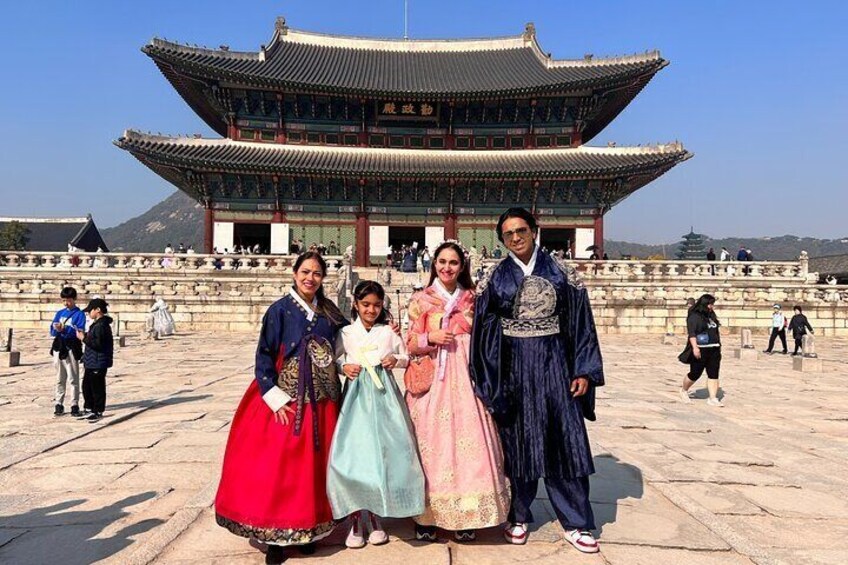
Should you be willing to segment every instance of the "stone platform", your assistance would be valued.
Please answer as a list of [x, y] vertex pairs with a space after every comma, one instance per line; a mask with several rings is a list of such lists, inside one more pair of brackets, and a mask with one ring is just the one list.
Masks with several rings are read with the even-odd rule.
[[[686, 563], [703, 564], [848, 563], [848, 483], [844, 471], [848, 462], [848, 425], [843, 408], [848, 404], [848, 339], [827, 338], [816, 341], [824, 372], [806, 375], [793, 371], [791, 358], [779, 354], [745, 361], [726, 354], [721, 371], [726, 408], [707, 408], [701, 382], [690, 405], [678, 399], [677, 389], [685, 367], [676, 362], [677, 347], [659, 344], [655, 336], [601, 336], [609, 384], [598, 392], [598, 422], [589, 425], [597, 470], [592, 479], [592, 496], [602, 548], [600, 555], [584, 557], [564, 543], [543, 491], [535, 503], [536, 518], [527, 547], [505, 546], [497, 530], [482, 532], [477, 542], [463, 545], [448, 540], [426, 546], [413, 541], [410, 520], [390, 521], [391, 544], [357, 551], [343, 549], [341, 529], [311, 557], [293, 555], [289, 563], [364, 564], [397, 563], [422, 564], [594, 563], [627, 564]], [[22, 366], [0, 370], [0, 562], [17, 564], [66, 563], [263, 563], [260, 551], [215, 525], [211, 509], [224, 445], [233, 411], [251, 378], [255, 334], [182, 334], [153, 343], [130, 338], [126, 347], [116, 351], [116, 366], [109, 372], [107, 416], [97, 424], [52, 417], [53, 371], [46, 353], [50, 342], [40, 334], [19, 332]]]

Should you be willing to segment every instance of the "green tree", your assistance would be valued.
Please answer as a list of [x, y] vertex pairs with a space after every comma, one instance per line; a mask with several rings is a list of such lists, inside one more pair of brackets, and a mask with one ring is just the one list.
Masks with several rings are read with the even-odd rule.
[[24, 251], [29, 240], [29, 229], [18, 221], [11, 221], [0, 229], [0, 250], [20, 251]]

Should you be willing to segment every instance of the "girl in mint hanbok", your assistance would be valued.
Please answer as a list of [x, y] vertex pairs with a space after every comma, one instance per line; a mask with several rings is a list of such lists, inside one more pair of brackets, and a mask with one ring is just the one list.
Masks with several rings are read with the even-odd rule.
[[332, 442], [328, 470], [327, 491], [335, 520], [351, 516], [352, 521], [345, 545], [350, 548], [361, 548], [366, 544], [365, 529], [371, 530], [366, 540], [373, 545], [385, 544], [389, 539], [380, 522], [381, 517], [405, 518], [424, 513], [424, 475], [419, 459], [411, 421], [405, 403], [391, 372], [393, 368], [406, 366], [408, 358], [404, 343], [388, 324], [389, 314], [383, 307], [385, 294], [381, 284], [371, 281], [362, 281], [354, 290], [353, 323], [340, 331], [336, 344], [337, 361], [346, 377], [342, 407]]

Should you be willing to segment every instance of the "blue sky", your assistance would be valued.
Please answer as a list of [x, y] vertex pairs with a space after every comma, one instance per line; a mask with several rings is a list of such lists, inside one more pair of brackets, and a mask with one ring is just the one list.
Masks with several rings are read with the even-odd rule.
[[[681, 140], [696, 156], [624, 201], [607, 216], [606, 237], [648, 243], [674, 241], [692, 225], [713, 237], [793, 234], [826, 238], [847, 237], [848, 177], [848, 46], [845, 41], [848, 6], [845, 2], [723, 1], [679, 2], [644, 0], [632, 2], [409, 0], [410, 37], [437, 38], [514, 35], [521, 32], [526, 21], [535, 21], [539, 43], [557, 59], [628, 54], [658, 48], [671, 62], [612, 124], [590, 143], [597, 146], [613, 140], [621, 145]], [[111, 143], [127, 127], [178, 134], [197, 132], [213, 136], [139, 49], [154, 36], [210, 46], [229, 44], [232, 49], [256, 50], [271, 37], [275, 16], [284, 15], [291, 27], [318, 32], [401, 38], [403, 31], [403, 0], [358, 2], [321, 0], [283, 2], [181, 1], [112, 2], [18, 2], [4, 6], [0, 42], [4, 58], [0, 99], [0, 177], [1, 215], [82, 215], [91, 212], [100, 226], [109, 227], [141, 213], [172, 192], [171, 186]]]

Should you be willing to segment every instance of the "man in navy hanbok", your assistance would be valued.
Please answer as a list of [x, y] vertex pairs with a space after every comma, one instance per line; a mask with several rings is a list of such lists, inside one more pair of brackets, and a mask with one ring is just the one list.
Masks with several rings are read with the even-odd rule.
[[511, 208], [500, 217], [497, 227], [498, 238], [509, 249], [509, 255], [487, 272], [479, 283], [471, 345], [471, 374], [477, 393], [497, 421], [504, 450], [506, 471], [512, 486], [512, 500], [508, 526], [504, 533], [508, 542], [526, 544], [528, 523], [534, 521], [529, 507], [536, 495], [539, 478], [544, 478], [550, 501], [566, 533], [566, 540], [584, 553], [598, 552], [598, 543], [589, 531], [595, 528], [593, 512], [589, 502], [589, 476], [594, 469], [584, 418], [594, 420], [595, 387], [604, 385], [602, 358], [587, 293], [571, 267], [541, 251], [535, 242], [538, 226], [532, 214], [522, 208]]

